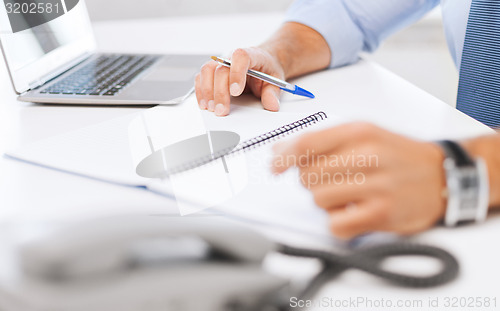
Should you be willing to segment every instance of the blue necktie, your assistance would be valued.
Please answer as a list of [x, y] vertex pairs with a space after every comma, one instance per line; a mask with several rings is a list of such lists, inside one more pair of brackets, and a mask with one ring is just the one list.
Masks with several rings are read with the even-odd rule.
[[457, 108], [461, 111], [491, 127], [495, 127], [500, 126], [500, 0], [472, 0], [471, 6], [465, 39], [460, 72], [460, 79], [457, 100]]

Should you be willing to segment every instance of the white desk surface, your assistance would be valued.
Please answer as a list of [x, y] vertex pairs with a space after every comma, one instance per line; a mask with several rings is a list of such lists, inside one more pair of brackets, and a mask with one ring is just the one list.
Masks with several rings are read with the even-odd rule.
[[[283, 103], [282, 110], [313, 112], [322, 110], [343, 120], [367, 120], [404, 134], [423, 139], [462, 138], [489, 133], [489, 129], [461, 114], [435, 98], [373, 63], [361, 62], [351, 67], [322, 72], [309, 77], [301, 78], [301, 85], [315, 90], [318, 100], [313, 104], [292, 99]], [[175, 209], [166, 209], [164, 199], [140, 190], [125, 189], [35, 167], [1, 158], [0, 163], [0, 220], [4, 222], [31, 219], [74, 219], [98, 214], [127, 213], [176, 213]], [[500, 310], [500, 251], [496, 237], [500, 237], [500, 216], [492, 215], [485, 224], [454, 229], [437, 228], [415, 237], [420, 240], [442, 246], [457, 255], [462, 265], [460, 277], [456, 282], [436, 289], [414, 290], [394, 287], [357, 271], [349, 271], [327, 286], [319, 296], [340, 299], [363, 297], [374, 299], [396, 300], [405, 299], [422, 301], [423, 307], [414, 310], [439, 309], [428, 306], [428, 299], [438, 297], [443, 304], [445, 297], [496, 297], [497, 307], [482, 308], [486, 310]], [[248, 15], [173, 18], [161, 20], [104, 22], [94, 25], [98, 42], [102, 51], [166, 53], [224, 53], [236, 47], [258, 44], [280, 25], [280, 14], [252, 14]], [[5, 66], [0, 62], [0, 152], [47, 137], [138, 111], [141, 108], [67, 107], [34, 105], [17, 102], [9, 82]], [[302, 274], [311, 267], [300, 262], [278, 259], [281, 267], [293, 274]], [[433, 68], [424, 68], [430, 72]]]

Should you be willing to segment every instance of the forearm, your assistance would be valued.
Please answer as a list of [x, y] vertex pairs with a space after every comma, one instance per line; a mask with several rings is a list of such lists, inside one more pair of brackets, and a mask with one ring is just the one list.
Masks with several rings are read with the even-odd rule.
[[464, 148], [473, 156], [482, 158], [486, 162], [488, 169], [490, 194], [489, 203], [490, 208], [500, 208], [500, 135], [491, 135], [465, 141], [463, 144]]
[[325, 39], [316, 31], [304, 25], [293, 22], [287, 22], [268, 40], [261, 45], [260, 47], [267, 51], [276, 58], [283, 68], [286, 78], [291, 78], [327, 68], [331, 59], [331, 51]]

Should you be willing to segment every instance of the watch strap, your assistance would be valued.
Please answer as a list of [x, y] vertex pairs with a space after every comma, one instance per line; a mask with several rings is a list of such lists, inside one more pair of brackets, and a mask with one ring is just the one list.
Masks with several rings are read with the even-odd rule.
[[444, 140], [436, 142], [441, 146], [445, 153], [447, 158], [451, 158], [454, 159], [456, 166], [459, 167], [472, 166], [476, 163], [474, 161], [462, 147], [458, 143], [448, 140]]

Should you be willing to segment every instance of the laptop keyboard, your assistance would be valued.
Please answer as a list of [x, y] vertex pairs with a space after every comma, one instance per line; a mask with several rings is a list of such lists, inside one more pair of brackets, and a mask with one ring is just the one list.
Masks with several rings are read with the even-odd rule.
[[133, 79], [156, 62], [160, 56], [150, 55], [102, 55], [92, 61], [68, 76], [40, 91], [43, 94], [91, 95], [113, 96], [128, 86]]

